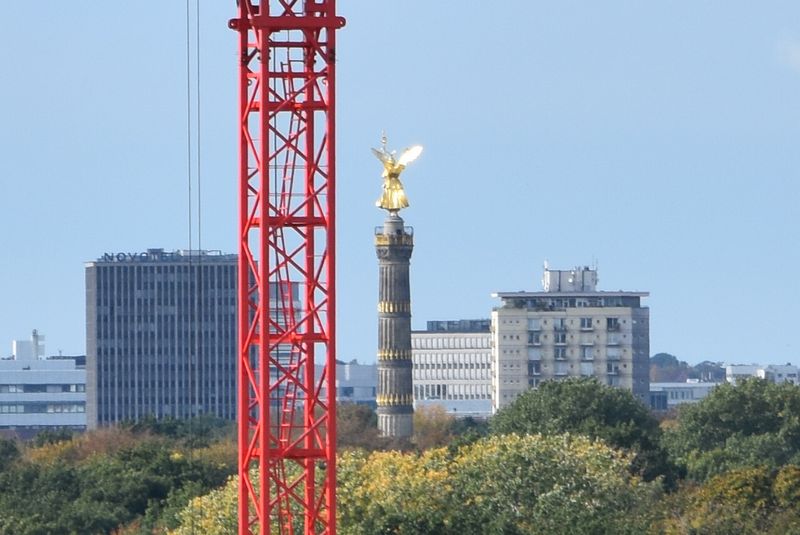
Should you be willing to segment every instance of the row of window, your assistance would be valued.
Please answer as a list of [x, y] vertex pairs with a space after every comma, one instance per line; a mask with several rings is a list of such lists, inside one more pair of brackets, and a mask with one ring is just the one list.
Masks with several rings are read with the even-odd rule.
[[53, 393], [76, 392], [85, 392], [85, 384], [0, 384], [0, 393]]
[[[554, 346], [551, 353], [554, 359], [567, 359], [570, 355], [578, 356], [582, 359], [587, 360], [602, 357], [602, 353], [597, 346], [582, 346], [578, 348], [559, 346]], [[626, 352], [625, 348], [615, 347], [605, 347], [605, 357], [609, 359], [620, 359]], [[528, 359], [533, 360], [540, 360], [549, 354], [540, 347], [528, 347]]]
[[422, 381], [441, 380], [488, 380], [490, 376], [490, 372], [486, 371], [470, 370], [458, 370], [447, 368], [442, 370], [432, 371], [424, 371], [414, 368], [412, 377], [416, 380]]
[[56, 413], [85, 413], [85, 403], [0, 403], [0, 414], [33, 414]]
[[[554, 330], [559, 331], [568, 329], [578, 327], [582, 330], [592, 330], [601, 326], [603, 318], [581, 317], [577, 323], [575, 319], [557, 318], [548, 319], [536, 318], [528, 318], [528, 330], [533, 331], [540, 331], [544, 327], [551, 325]], [[606, 330], [612, 331], [620, 329], [620, 319], [617, 317], [604, 317]], [[623, 319], [621, 323], [624, 324], [628, 321]]]
[[[528, 331], [528, 345], [540, 345], [551, 341], [551, 336], [548, 334], [543, 334], [538, 331]], [[575, 335], [564, 332], [556, 332], [552, 334], [552, 343], [557, 344], [575, 344], [576, 340]], [[610, 332], [606, 338], [605, 345], [618, 345], [627, 340], [627, 334], [622, 333]], [[586, 345], [592, 345], [600, 341], [599, 336], [590, 334], [580, 336], [579, 343]]]
[[640, 305], [640, 300], [639, 296], [604, 296], [600, 297], [558, 298], [511, 299], [511, 301], [521, 304], [524, 307], [537, 310], [547, 310], [575, 308], [616, 307], [638, 308]]
[[412, 349], [487, 349], [491, 347], [491, 339], [488, 334], [484, 336], [472, 336], [466, 337], [462, 336], [448, 337], [425, 337], [412, 335]]
[[414, 364], [414, 369], [419, 370], [477, 370], [490, 369], [491, 366], [489, 362], [465, 362], [461, 361], [433, 362], [420, 362], [416, 361]]
[[491, 399], [490, 385], [457, 385], [435, 384], [428, 384], [424, 385], [414, 385], [414, 396], [415, 400], [430, 400], [434, 399], [445, 400], [476, 400]]
[[[571, 374], [577, 371], [583, 376], [592, 376], [598, 372], [598, 367], [595, 363], [589, 362], [583, 362], [578, 365], [562, 361], [553, 363], [552, 370], [554, 374], [559, 375]], [[538, 361], [528, 361], [528, 376], [538, 375], [542, 373], [542, 368], [546, 369], [548, 366]], [[604, 371], [608, 374], [618, 374], [620, 369], [619, 363], [614, 362], [612, 363], [607, 363]], [[627, 370], [627, 364], [623, 364], [622, 368]]]

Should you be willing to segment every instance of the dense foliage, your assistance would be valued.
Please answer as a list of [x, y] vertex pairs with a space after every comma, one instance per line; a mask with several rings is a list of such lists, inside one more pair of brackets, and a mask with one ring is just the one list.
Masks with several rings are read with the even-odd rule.
[[[0, 534], [16, 535], [109, 533], [125, 525], [131, 524], [130, 533], [158, 533], [178, 524], [176, 514], [183, 509], [191, 497], [203, 494], [221, 485], [235, 469], [235, 446], [228, 440], [204, 438], [184, 430], [173, 436], [161, 435], [142, 429], [119, 428], [101, 430], [73, 437], [69, 434], [45, 433], [28, 445], [7, 441], [0, 442]], [[195, 423], [181, 423], [171, 429], [190, 428]]]
[[674, 468], [669, 462], [661, 444], [661, 432], [658, 422], [649, 410], [627, 390], [607, 387], [593, 379], [585, 378], [571, 378], [566, 380], [545, 382], [538, 389], [526, 391], [512, 404], [502, 409], [491, 419], [490, 426], [493, 433], [498, 434], [514, 433], [525, 434], [559, 434], [568, 432], [602, 440], [611, 446], [629, 451], [634, 454], [634, 466], [648, 481], [663, 475], [671, 487], [675, 476]]
[[[338, 467], [338, 532], [344, 535], [488, 534], [639, 533], [646, 527], [646, 508], [660, 493], [658, 485], [641, 481], [629, 472], [630, 457], [598, 442], [575, 436], [508, 435], [483, 439], [454, 451], [448, 448], [436, 448], [420, 453], [347, 451], [340, 456]], [[181, 524], [175, 535], [189, 534], [192, 525], [206, 535], [226, 535], [235, 533], [236, 478], [232, 478], [224, 488], [197, 499], [181, 514]], [[626, 518], [636, 511], [636, 518]]]
[[774, 384], [760, 378], [743, 381], [738, 385], [723, 384], [715, 388], [702, 403], [682, 406], [676, 424], [666, 432], [665, 443], [674, 459], [686, 467], [690, 479], [703, 481], [710, 477], [735, 469], [759, 466], [775, 469], [787, 464], [800, 464], [800, 388], [790, 384]]
[[[659, 424], [629, 393], [586, 380], [566, 380], [526, 393], [487, 423], [468, 419], [455, 419], [434, 407], [415, 413], [415, 434], [410, 441], [388, 441], [377, 434], [374, 410], [360, 406], [339, 407], [338, 531], [346, 535], [389, 534], [532, 534], [537, 533], [768, 534], [800, 533], [800, 387], [752, 380], [717, 387], [704, 401], [683, 407]], [[205, 533], [211, 535], [236, 534], [237, 477], [234, 435], [229, 427], [214, 421], [147, 421], [75, 436], [58, 432], [44, 433], [28, 444], [0, 438], [0, 534], [109, 533], [124, 535]], [[662, 476], [675, 478], [673, 485], [661, 485]]]

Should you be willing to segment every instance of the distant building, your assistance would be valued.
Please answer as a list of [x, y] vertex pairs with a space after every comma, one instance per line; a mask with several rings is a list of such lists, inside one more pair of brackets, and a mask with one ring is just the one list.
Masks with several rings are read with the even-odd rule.
[[13, 341], [12, 346], [12, 358], [0, 360], [0, 429], [9, 430], [24, 430], [54, 428], [86, 429], [86, 372], [84, 367], [76, 364], [80, 357], [60, 357], [49, 359], [40, 358], [44, 353], [43, 337], [34, 330], [30, 341]]
[[763, 366], [755, 364], [749, 365], [726, 365], [726, 381], [734, 385], [741, 380], [756, 377], [767, 380], [771, 382], [779, 384], [783, 383], [800, 384], [798, 377], [798, 367], [790, 364], [782, 365], [771, 365]]
[[761, 368], [760, 366], [754, 364], [752, 365], [728, 365], [725, 367], [726, 371], [726, 382], [730, 383], [735, 385], [740, 380], [749, 378], [758, 377], [758, 373]]
[[87, 363], [87, 421], [90, 428], [151, 416], [183, 418], [205, 413], [228, 419], [236, 417], [237, 324], [236, 319], [237, 256], [211, 251], [184, 251], [166, 252], [162, 249], [150, 249], [143, 253], [109, 253], [86, 265]]
[[477, 320], [429, 321], [426, 330], [411, 332], [412, 346], [414, 402], [416, 408], [433, 405], [438, 405], [454, 416], [465, 416], [486, 417], [491, 415], [491, 344], [490, 319]]
[[492, 312], [493, 411], [512, 403], [526, 389], [535, 388], [544, 380], [585, 376], [594, 377], [604, 384], [629, 390], [645, 404], [649, 404], [649, 309], [640, 303], [648, 292], [597, 291], [597, 271], [582, 266], [568, 271], [549, 270], [545, 265], [543, 284], [544, 292], [501, 292], [493, 295], [502, 301]]
[[665, 383], [650, 383], [650, 393], [653, 397], [654, 393], [662, 392], [666, 401], [666, 407], [650, 407], [656, 410], [663, 410], [671, 408], [681, 404], [698, 402], [707, 397], [710, 393], [719, 383], [707, 382], [669, 382]]
[[[376, 409], [377, 385], [377, 364], [360, 364], [355, 360], [348, 363], [336, 362], [336, 400], [340, 403], [349, 403], [366, 405]], [[318, 378], [324, 371], [324, 365], [317, 365], [316, 372]]]
[[785, 365], [769, 365], [759, 371], [759, 377], [766, 379], [771, 382], [778, 384], [786, 383], [793, 384], [798, 384], [798, 367], [790, 364]]

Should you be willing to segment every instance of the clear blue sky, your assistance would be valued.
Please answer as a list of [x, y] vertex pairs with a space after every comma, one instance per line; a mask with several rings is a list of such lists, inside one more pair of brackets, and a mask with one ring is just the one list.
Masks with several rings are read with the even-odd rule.
[[[339, 357], [375, 361], [377, 266], [371, 234], [385, 215], [373, 205], [380, 192], [380, 165], [369, 152], [385, 128], [394, 147], [424, 143], [425, 153], [403, 177], [412, 206], [402, 213], [417, 235], [412, 265], [413, 323], [421, 329], [427, 320], [489, 317], [493, 291], [539, 290], [543, 260], [562, 270], [598, 261], [602, 289], [651, 291], [651, 353], [669, 352], [693, 363], [702, 360], [800, 364], [797, 321], [800, 315], [800, 7], [797, 1], [559, 2], [367, 1], [340, 0], [339, 11], [349, 22], [338, 35]], [[48, 352], [84, 353], [84, 263], [108, 252], [187, 248], [185, 5], [184, 1], [68, 2], [0, 2], [0, 255], [0, 356], [10, 353], [11, 339], [27, 338], [34, 327], [46, 334]], [[232, 252], [236, 250], [236, 40], [225, 24], [235, 11], [235, 1], [201, 0], [202, 246]]]

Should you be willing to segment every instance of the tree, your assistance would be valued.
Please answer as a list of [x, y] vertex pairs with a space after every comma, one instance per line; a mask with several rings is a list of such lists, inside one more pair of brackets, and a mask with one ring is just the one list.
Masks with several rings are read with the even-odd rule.
[[418, 449], [425, 450], [437, 447], [442, 447], [448, 445], [453, 439], [453, 428], [456, 419], [447, 413], [444, 407], [435, 403], [434, 405], [417, 407], [414, 412], [413, 420], [414, 424], [414, 429], [412, 441]]
[[367, 450], [379, 449], [382, 443], [377, 425], [377, 416], [374, 410], [366, 405], [348, 403], [337, 405], [337, 448], [363, 448]]
[[668, 485], [672, 485], [676, 476], [674, 467], [668, 461], [660, 443], [661, 433], [658, 422], [648, 409], [628, 391], [603, 385], [591, 378], [570, 378], [562, 381], [548, 381], [541, 384], [538, 389], [529, 390], [516, 399], [514, 403], [500, 410], [490, 421], [490, 429], [495, 434], [559, 434], [568, 432], [601, 439], [610, 446], [629, 450], [634, 453], [634, 469], [640, 471], [647, 481], [663, 475]]
[[676, 356], [666, 353], [659, 353], [650, 357], [650, 382], [684, 382], [690, 373], [690, 369], [687, 363], [683, 361], [679, 361]]
[[506, 534], [641, 533], [646, 531], [649, 518], [646, 511], [661, 493], [657, 483], [644, 483], [629, 470], [632, 459], [628, 454], [610, 448], [601, 442], [579, 436], [567, 435], [494, 436], [463, 448], [452, 464], [449, 532], [454, 534], [475, 533], [489, 533]]
[[[475, 533], [521, 535], [568, 534], [629, 534], [646, 532], [652, 519], [649, 512], [660, 498], [660, 486], [655, 483], [645, 483], [629, 472], [630, 456], [584, 437], [567, 435], [529, 436], [506, 435], [486, 438], [459, 449], [455, 454], [448, 448], [437, 448], [415, 453], [348, 450], [341, 453], [337, 462], [338, 532], [344, 535], [415, 535], [419, 534], [460, 535]], [[180, 513], [180, 524], [174, 534], [203, 533], [213, 535], [228, 535], [236, 532], [237, 481], [233, 476], [223, 488], [196, 499]]]
[[126, 524], [130, 526], [139, 525], [142, 532], [150, 533], [176, 524], [175, 515], [192, 498], [222, 484], [236, 466], [236, 455], [231, 443], [215, 442], [208, 447], [197, 450], [187, 448], [183, 437], [152, 436], [148, 430], [135, 435], [129, 430], [114, 429], [87, 433], [69, 440], [43, 441], [41, 446], [28, 445], [21, 456], [0, 473], [0, 535], [37, 535], [49, 533], [108, 533]]
[[21, 455], [16, 441], [12, 439], [8, 439], [0, 437], [0, 473], [8, 467]]
[[689, 369], [689, 378], [693, 379], [697, 379], [701, 381], [721, 383], [725, 381], [726, 375], [725, 368], [718, 362], [704, 361]]
[[681, 407], [676, 425], [665, 432], [665, 443], [672, 457], [687, 468], [689, 477], [699, 482], [730, 469], [757, 466], [777, 468], [791, 462], [800, 462], [800, 387], [788, 384], [774, 384], [762, 379], [750, 379], [735, 385], [723, 384], [714, 389], [705, 399], [698, 403]]
[[714, 534], [769, 534], [780, 535], [800, 532], [800, 508], [797, 500], [800, 495], [800, 467], [788, 466], [778, 470], [760, 466], [736, 469], [711, 477], [703, 485], [689, 484], [660, 504], [659, 519], [654, 523], [652, 532], [671, 534], [695, 533]]

